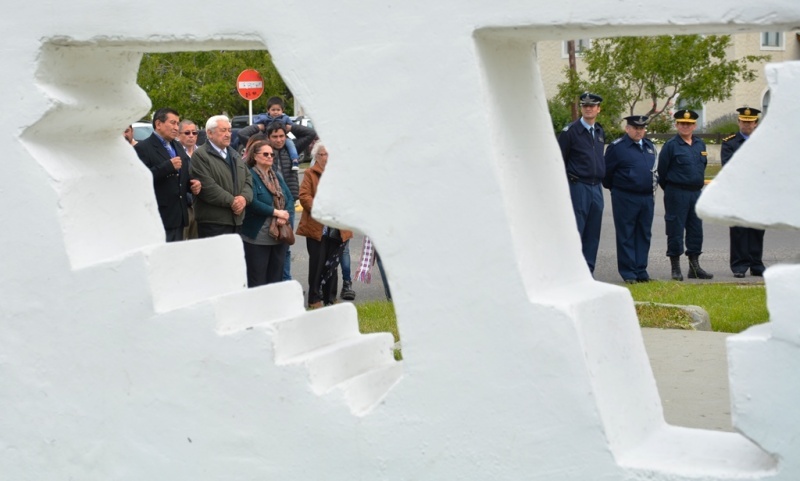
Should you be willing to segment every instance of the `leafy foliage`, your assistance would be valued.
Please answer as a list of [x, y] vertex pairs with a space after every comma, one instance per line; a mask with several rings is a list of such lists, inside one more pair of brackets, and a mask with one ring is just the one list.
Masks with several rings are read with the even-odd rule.
[[592, 91], [604, 97], [601, 115], [614, 122], [626, 115], [643, 114], [656, 117], [672, 106], [679, 95], [683, 99], [691, 99], [690, 106], [698, 107], [708, 101], [722, 101], [730, 97], [734, 87], [740, 81], [752, 82], [756, 77], [756, 70], [750, 67], [751, 63], [766, 61], [770, 56], [746, 56], [739, 59], [727, 59], [726, 52], [732, 41], [730, 35], [716, 36], [687, 35], [680, 36], [628, 37], [597, 39], [583, 54], [587, 74], [585, 78], [574, 72], [567, 72], [566, 81], [559, 85], [558, 101], [569, 104], [583, 91]]
[[552, 100], [548, 100], [548, 106], [551, 117], [552, 124], [554, 132], [557, 133], [561, 131], [572, 121], [570, 108], [562, 103], [551, 99]]
[[675, 131], [674, 124], [674, 119], [670, 116], [668, 112], [663, 112], [650, 118], [647, 128], [648, 133], [657, 134], [661, 134], [670, 133]]
[[739, 131], [738, 118], [738, 114], [733, 113], [722, 116], [707, 124], [705, 130], [706, 133], [717, 134], [733, 134]]
[[236, 92], [236, 79], [241, 71], [251, 68], [258, 70], [264, 81], [264, 93], [254, 104], [254, 111], [266, 111], [266, 98], [276, 95], [284, 97], [287, 101], [287, 115], [292, 113], [291, 94], [272, 62], [268, 51], [218, 51], [163, 53], [145, 53], [141, 61], [137, 83], [148, 95], [152, 101], [154, 111], [159, 108], [169, 107], [178, 111], [182, 118], [190, 118], [202, 125], [211, 116], [226, 113], [230, 116], [248, 114], [248, 103]]

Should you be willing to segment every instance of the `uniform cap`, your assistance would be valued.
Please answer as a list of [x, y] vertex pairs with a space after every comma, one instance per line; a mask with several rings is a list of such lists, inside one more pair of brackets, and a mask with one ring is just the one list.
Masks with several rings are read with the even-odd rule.
[[585, 92], [580, 95], [580, 105], [599, 105], [604, 99], [600, 96], [589, 92]]
[[639, 127], [644, 127], [648, 124], [649, 117], [645, 115], [634, 115], [623, 118], [627, 121], [627, 125]]
[[756, 121], [759, 119], [759, 115], [761, 111], [757, 109], [745, 106], [735, 110], [738, 112], [738, 119], [742, 121]]
[[698, 113], [694, 111], [686, 109], [682, 109], [677, 111], [673, 116], [676, 120], [676, 122], [681, 123], [695, 123], [699, 117]]

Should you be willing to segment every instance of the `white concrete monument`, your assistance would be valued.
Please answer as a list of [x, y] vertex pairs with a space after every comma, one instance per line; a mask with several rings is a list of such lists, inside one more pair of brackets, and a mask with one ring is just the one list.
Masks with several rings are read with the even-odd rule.
[[[767, 270], [772, 323], [751, 329], [730, 341], [734, 423], [739, 433], [710, 432], [666, 425], [630, 297], [625, 289], [593, 281], [581, 256], [561, 160], [550, 125], [535, 53], [536, 41], [617, 35], [785, 30], [800, 25], [800, 4], [795, 0], [708, 2], [677, 0], [653, 6], [629, 0], [376, 2], [337, 1], [259, 2], [244, 4], [33, 0], [4, 9], [1, 148], [4, 152], [0, 326], [0, 480], [442, 480], [799, 479], [800, 448], [798, 300], [800, 273], [795, 265]], [[240, 241], [233, 236], [165, 245], [148, 172], [121, 138], [123, 128], [150, 108], [135, 79], [142, 52], [268, 48], [292, 90], [302, 98], [336, 160], [327, 171], [316, 206], [328, 222], [359, 228], [375, 240], [389, 269], [406, 361], [393, 362], [389, 334], [359, 335], [352, 305], [305, 313], [300, 285], [291, 282], [247, 291]], [[800, 106], [800, 65], [786, 64], [769, 69], [774, 98], [771, 114], [710, 190], [702, 206], [716, 217], [759, 225], [800, 227], [789, 171], [798, 172], [792, 143]], [[755, 172], [745, 159], [757, 156], [768, 188], [760, 199], [742, 197], [735, 184]]]

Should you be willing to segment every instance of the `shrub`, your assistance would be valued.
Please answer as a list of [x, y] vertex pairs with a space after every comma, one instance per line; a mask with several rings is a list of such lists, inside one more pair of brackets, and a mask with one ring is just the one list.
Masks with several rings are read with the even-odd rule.
[[662, 112], [662, 113], [650, 119], [648, 123], [648, 132], [654, 134], [674, 133], [674, 118], [666, 112]]
[[565, 105], [554, 99], [548, 100], [548, 106], [550, 113], [554, 132], [557, 134], [563, 130], [566, 126], [572, 122], [570, 107]]
[[713, 134], [723, 134], [723, 135], [736, 133], [739, 129], [738, 124], [738, 115], [734, 113], [722, 116], [706, 124], [704, 131], [704, 133]]

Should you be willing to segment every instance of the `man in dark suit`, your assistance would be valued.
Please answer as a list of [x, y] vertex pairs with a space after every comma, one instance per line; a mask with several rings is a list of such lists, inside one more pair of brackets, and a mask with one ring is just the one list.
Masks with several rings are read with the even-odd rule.
[[203, 185], [203, 191], [195, 197], [195, 214], [198, 225], [198, 237], [203, 238], [240, 232], [245, 213], [245, 206], [253, 200], [253, 183], [251, 173], [237, 152], [231, 146], [231, 125], [227, 116], [217, 115], [208, 119], [205, 125], [209, 140], [195, 151], [191, 159], [191, 176], [201, 181]]
[[156, 111], [153, 118], [154, 134], [134, 146], [138, 156], [153, 174], [154, 188], [160, 216], [165, 229], [167, 242], [183, 240], [183, 228], [188, 225], [187, 195], [190, 191], [196, 196], [202, 188], [199, 180], [189, 180], [189, 158], [184, 148], [176, 141], [179, 131], [179, 115], [174, 109], [163, 108]]
[[[736, 226], [730, 228], [730, 266], [735, 278], [744, 278], [748, 268], [753, 276], [763, 276], [765, 266], [762, 259], [763, 251], [764, 230]], [[761, 111], [757, 109], [747, 107], [737, 108], [738, 116], [739, 132], [724, 139], [721, 148], [721, 161], [723, 168], [734, 154], [753, 133], [757, 125]]]

